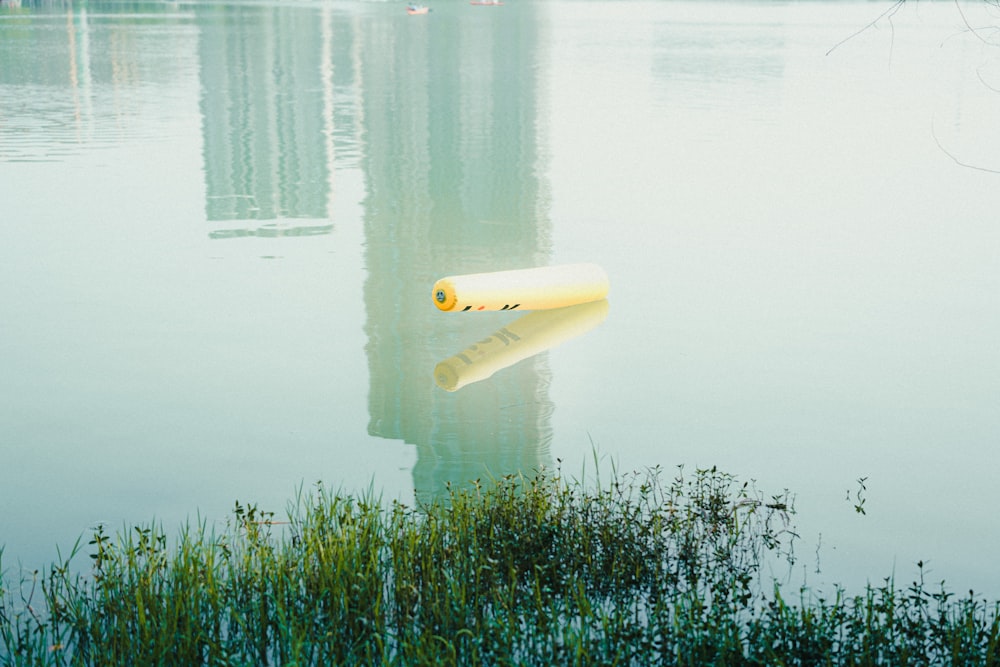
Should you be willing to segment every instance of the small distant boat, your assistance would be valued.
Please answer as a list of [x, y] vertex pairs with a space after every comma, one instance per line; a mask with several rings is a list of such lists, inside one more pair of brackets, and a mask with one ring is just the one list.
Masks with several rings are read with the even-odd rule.
[[428, 6], [411, 4], [407, 6], [407, 13], [411, 15], [417, 15], [428, 14], [430, 10]]

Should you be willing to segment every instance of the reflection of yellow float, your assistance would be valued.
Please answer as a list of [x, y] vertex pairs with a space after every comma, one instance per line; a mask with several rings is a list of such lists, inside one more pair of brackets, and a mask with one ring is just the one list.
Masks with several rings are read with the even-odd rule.
[[602, 268], [593, 264], [570, 264], [557, 266], [486, 273], [460, 275], [443, 278], [435, 283], [432, 292], [435, 305], [442, 311], [527, 310], [552, 309], [604, 299], [609, 291], [608, 277]]
[[607, 299], [603, 300], [527, 314], [502, 328], [458, 354], [440, 362], [434, 369], [434, 377], [439, 386], [448, 391], [455, 391], [468, 384], [484, 380], [500, 370], [529, 357], [559, 345], [594, 328], [605, 320], [609, 307]]

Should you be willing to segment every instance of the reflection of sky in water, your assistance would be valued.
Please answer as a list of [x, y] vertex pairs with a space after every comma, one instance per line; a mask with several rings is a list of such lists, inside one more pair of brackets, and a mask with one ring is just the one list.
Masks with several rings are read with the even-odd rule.
[[[31, 45], [0, 27], [0, 186], [8, 194], [0, 265], [0, 353], [4, 367], [0, 530], [12, 555], [47, 558], [54, 540], [75, 537], [91, 523], [224, 515], [235, 499], [280, 510], [297, 485], [321, 479], [353, 489], [373, 484], [406, 501], [434, 498], [446, 484], [559, 464], [573, 475], [591, 458], [591, 442], [621, 467], [713, 465], [798, 494], [806, 552], [822, 532], [823, 578], [853, 583], [895, 572], [903, 580], [917, 558], [957, 585], [995, 590], [993, 518], [1000, 386], [996, 175], [955, 166], [932, 137], [969, 162], [990, 165], [998, 96], [979, 80], [995, 81], [996, 57], [972, 40], [950, 39], [954, 8], [928, 4], [896, 15], [891, 54], [886, 30], [870, 30], [826, 56], [830, 47], [873, 18], [870, 4], [752, 5], [558, 2], [485, 14], [455, 5], [418, 24], [382, 2], [358, 9], [207, 6], [128, 21], [100, 7], [30, 19]], [[430, 300], [430, 284], [444, 275], [578, 261], [598, 261], [611, 277], [615, 315], [571, 344], [553, 346], [450, 393], [436, 386], [434, 368], [517, 317], [439, 314]], [[865, 518], [844, 497], [860, 476], [869, 478]]]
[[[937, 570], [968, 573], [968, 553], [982, 553], [999, 538], [978, 495], [998, 471], [993, 451], [1000, 415], [995, 400], [1000, 359], [988, 339], [1000, 333], [996, 269], [997, 228], [989, 211], [1000, 202], [990, 175], [950, 167], [931, 135], [932, 119], [1000, 99], [975, 82], [974, 39], [941, 52], [949, 11], [910, 12], [896, 18], [895, 46], [890, 55], [885, 31], [872, 30], [827, 56], [829, 48], [869, 20], [862, 5], [768, 6], [789, 24], [759, 39], [783, 66], [733, 84], [728, 102], [714, 105], [718, 81], [688, 86], [644, 66], [669, 67], [670, 41], [639, 50], [617, 30], [601, 30], [588, 5], [550, 37], [557, 69], [552, 72], [552, 179], [555, 259], [598, 256], [614, 282], [615, 317], [586, 340], [603, 353], [582, 366], [553, 359], [554, 456], [567, 458], [562, 436], [592, 437], [626, 469], [658, 460], [714, 465], [798, 492], [801, 512], [825, 520], [810, 526], [810, 548], [822, 531], [824, 572], [811, 580], [848, 579], [853, 562], [908, 578], [914, 560], [935, 558]], [[844, 497], [862, 475], [881, 482], [874, 493], [886, 513], [859, 518]], [[584, 48], [568, 37], [583, 24], [593, 27], [591, 49], [605, 60], [587, 69], [569, 65]], [[966, 114], [962, 134], [992, 143], [991, 113]], [[593, 95], [594, 83], [620, 92], [619, 98]], [[676, 12], [711, 13], [692, 4], [678, 5]], [[600, 143], [578, 140], [600, 126]], [[589, 173], [595, 164], [604, 164], [599, 181]]]

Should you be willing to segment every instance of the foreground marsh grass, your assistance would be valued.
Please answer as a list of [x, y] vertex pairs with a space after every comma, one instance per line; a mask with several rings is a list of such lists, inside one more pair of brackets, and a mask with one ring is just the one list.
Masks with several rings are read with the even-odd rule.
[[792, 561], [791, 503], [786, 494], [769, 498], [715, 469], [664, 480], [659, 472], [619, 477], [593, 491], [555, 477], [512, 478], [451, 493], [447, 503], [418, 509], [333, 493], [321, 488], [296, 503], [280, 526], [269, 513], [237, 505], [229, 528], [217, 535], [201, 525], [183, 530], [173, 545], [161, 529], [141, 526], [112, 538], [99, 529], [90, 542], [93, 567], [86, 575], [74, 574], [67, 559], [20, 581], [5, 583], [0, 595], [0, 665], [153, 665], [157, 664], [570, 665], [777, 665], [1000, 665], [998, 606], [972, 597], [961, 599], [926, 589], [921, 582], [899, 591], [890, 582], [851, 598], [838, 590], [832, 600], [809, 599], [804, 591], [794, 604], [763, 574], [765, 562]]

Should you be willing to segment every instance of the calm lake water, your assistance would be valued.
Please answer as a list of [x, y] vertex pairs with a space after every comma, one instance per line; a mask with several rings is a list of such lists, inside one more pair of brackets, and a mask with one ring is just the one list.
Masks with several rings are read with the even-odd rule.
[[[224, 521], [237, 499], [281, 512], [299, 488], [317, 483], [414, 502], [442, 496], [445, 484], [557, 466], [572, 476], [602, 470], [717, 466], [770, 492], [788, 488], [797, 496], [800, 573], [813, 586], [911, 580], [921, 559], [931, 580], [1000, 597], [1000, 455], [1000, 48], [997, 9], [986, 2], [864, 2], [510, 1], [501, 7], [474, 7], [461, 0], [436, 1], [427, 16], [408, 16], [401, 2], [2, 3], [0, 15], [0, 537], [7, 571], [41, 566], [97, 523]], [[544, 341], [548, 349], [452, 392], [436, 383], [436, 364], [518, 322], [514, 313], [441, 314], [431, 302], [431, 285], [445, 275], [573, 262], [597, 262], [611, 278], [607, 309], [579, 314], [585, 334]]]

